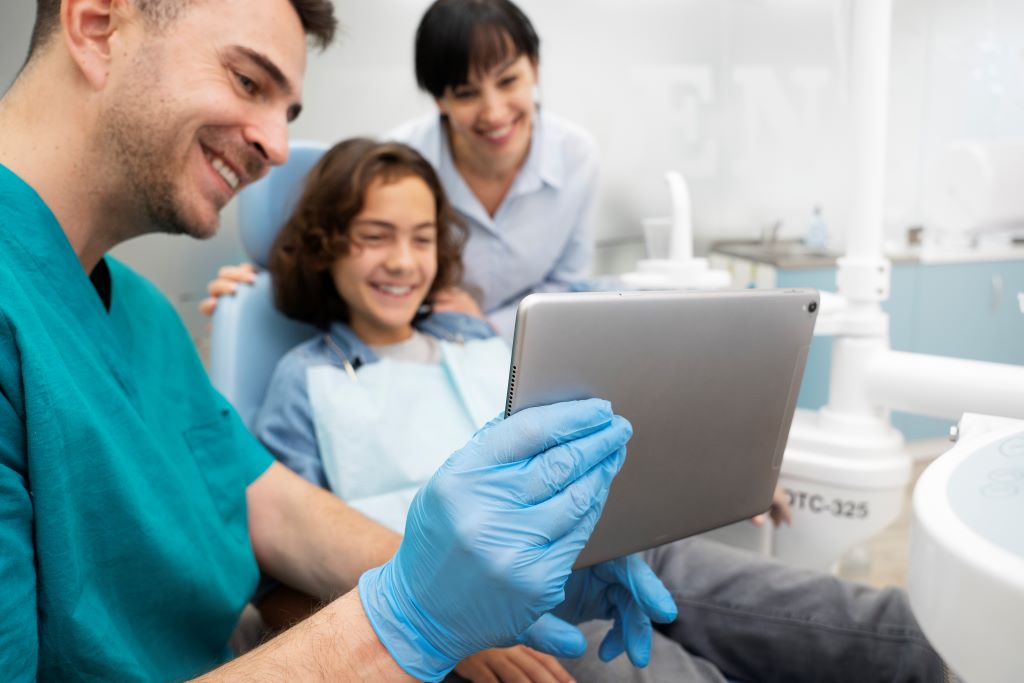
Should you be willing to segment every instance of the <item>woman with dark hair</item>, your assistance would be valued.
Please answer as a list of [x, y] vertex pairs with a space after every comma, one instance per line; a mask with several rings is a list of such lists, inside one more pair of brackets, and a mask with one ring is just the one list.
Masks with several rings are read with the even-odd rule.
[[529, 292], [569, 290], [589, 275], [593, 249], [592, 224], [598, 172], [597, 149], [591, 137], [580, 128], [550, 114], [536, 102], [540, 41], [528, 17], [510, 0], [436, 0], [422, 17], [415, 38], [415, 70], [419, 86], [434, 97], [440, 114], [407, 123], [386, 136], [410, 144], [434, 165], [456, 211], [465, 221], [470, 232], [465, 252], [466, 272], [464, 286], [439, 293], [436, 308], [480, 314], [473, 297], [478, 297], [484, 314], [501, 333], [511, 336], [517, 302]]

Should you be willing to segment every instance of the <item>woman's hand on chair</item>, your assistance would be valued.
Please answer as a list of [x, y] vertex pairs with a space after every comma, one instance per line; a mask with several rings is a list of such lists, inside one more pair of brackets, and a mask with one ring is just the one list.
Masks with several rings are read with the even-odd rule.
[[574, 680], [555, 657], [522, 645], [505, 648], [483, 650], [461, 661], [455, 668], [455, 672], [464, 678], [475, 683], [509, 683], [523, 681], [534, 683], [568, 683]]
[[203, 314], [209, 316], [214, 313], [218, 299], [223, 296], [233, 295], [237, 290], [237, 284], [253, 284], [257, 270], [253, 264], [243, 262], [237, 266], [225, 266], [220, 268], [215, 279], [208, 284], [207, 289], [209, 297], [203, 299], [199, 304], [199, 311]]
[[792, 512], [790, 504], [789, 495], [783, 487], [777, 486], [774, 492], [771, 506], [767, 512], [756, 516], [750, 520], [757, 526], [763, 526], [767, 517], [770, 517], [775, 527], [781, 526], [784, 522], [787, 526], [792, 526]]
[[476, 299], [465, 289], [458, 287], [448, 287], [436, 293], [431, 306], [435, 312], [457, 312], [484, 319], [486, 318]]

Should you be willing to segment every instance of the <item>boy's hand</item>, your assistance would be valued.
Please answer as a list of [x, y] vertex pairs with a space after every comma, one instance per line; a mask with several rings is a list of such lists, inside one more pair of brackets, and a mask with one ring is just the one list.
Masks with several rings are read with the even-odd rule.
[[455, 668], [455, 672], [473, 683], [517, 683], [521, 681], [533, 683], [573, 683], [574, 679], [562, 666], [555, 657], [537, 651], [522, 645], [512, 647], [484, 650], [463, 660]]

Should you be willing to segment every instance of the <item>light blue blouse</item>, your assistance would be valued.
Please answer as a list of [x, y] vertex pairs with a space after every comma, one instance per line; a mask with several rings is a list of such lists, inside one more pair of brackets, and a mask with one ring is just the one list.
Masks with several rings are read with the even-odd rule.
[[534, 118], [534, 128], [528, 157], [494, 216], [489, 215], [456, 168], [441, 116], [433, 115], [404, 124], [385, 137], [412, 145], [434, 166], [455, 210], [468, 221], [469, 237], [464, 254], [466, 283], [480, 289], [483, 296], [482, 306], [493, 324], [506, 338], [512, 335], [516, 306], [523, 295], [540, 291], [566, 291], [577, 287], [589, 274], [593, 253], [593, 220], [598, 174], [597, 148], [592, 138], [580, 128], [538, 109]]

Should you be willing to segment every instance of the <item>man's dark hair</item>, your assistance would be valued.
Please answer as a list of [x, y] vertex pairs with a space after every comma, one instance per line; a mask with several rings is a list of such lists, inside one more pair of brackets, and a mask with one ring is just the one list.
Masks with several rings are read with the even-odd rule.
[[471, 71], [476, 74], [484, 74], [511, 58], [524, 55], [536, 63], [539, 59], [539, 39], [528, 17], [510, 0], [437, 0], [428, 9], [421, 20], [415, 37], [415, 73], [420, 88], [439, 98], [447, 89], [467, 84]]
[[[333, 40], [337, 25], [331, 0], [290, 0], [299, 17], [305, 33], [310, 37], [314, 45], [320, 49], [325, 49]], [[37, 14], [31, 37], [27, 63], [37, 52], [59, 29], [61, 0], [37, 0]], [[133, 0], [143, 14], [158, 25], [162, 25], [178, 16], [193, 0]]]

